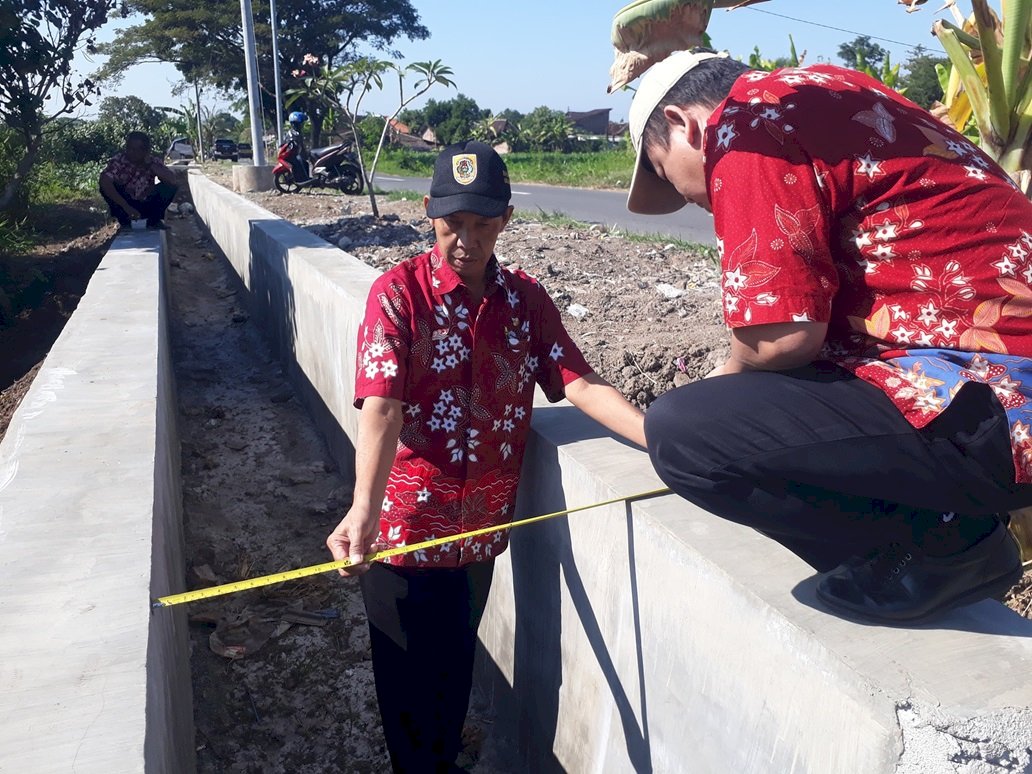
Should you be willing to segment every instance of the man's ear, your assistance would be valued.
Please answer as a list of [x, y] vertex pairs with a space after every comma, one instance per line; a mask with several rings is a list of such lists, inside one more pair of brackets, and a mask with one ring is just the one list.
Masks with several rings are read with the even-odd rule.
[[677, 133], [681, 133], [688, 144], [695, 148], [702, 148], [704, 122], [700, 123], [699, 111], [691, 108], [672, 104], [664, 107], [663, 112], [667, 122], [668, 131], [671, 136]]
[[[429, 195], [424, 195], [423, 201], [424, 211], [426, 213], [430, 199]], [[428, 213], [426, 217], [429, 217]]]
[[503, 214], [503, 224], [502, 228], [504, 229], [510, 221], [514, 211], [514, 205], [509, 205], [506, 210]]

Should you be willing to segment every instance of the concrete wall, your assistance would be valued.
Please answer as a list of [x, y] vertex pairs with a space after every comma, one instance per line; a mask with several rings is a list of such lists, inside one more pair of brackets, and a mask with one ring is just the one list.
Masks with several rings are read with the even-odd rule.
[[[918, 630], [858, 625], [827, 614], [816, 604], [810, 568], [775, 543], [669, 496], [581, 513], [514, 532], [511, 551], [500, 558], [481, 638], [487, 654], [478, 679], [496, 706], [495, 734], [508, 736], [517, 765], [528, 771], [615, 772], [812, 772], [820, 774], [1032, 771], [1032, 638], [1032, 624], [995, 602], [980, 603]], [[198, 176], [190, 177], [195, 204], [252, 294], [252, 306], [303, 387], [323, 409], [326, 433], [342, 449], [354, 433], [356, 412], [350, 409], [356, 328], [373, 272], [355, 259]], [[645, 454], [607, 436], [570, 406], [539, 406], [520, 490], [520, 512], [527, 516], [660, 487]]]
[[193, 726], [185, 612], [149, 610], [151, 597], [183, 589], [183, 544], [174, 386], [168, 348], [161, 235], [150, 232], [118, 237], [97, 270], [87, 290], [18, 409], [0, 447], [0, 697], [0, 772], [98, 772], [190, 772], [194, 770]]

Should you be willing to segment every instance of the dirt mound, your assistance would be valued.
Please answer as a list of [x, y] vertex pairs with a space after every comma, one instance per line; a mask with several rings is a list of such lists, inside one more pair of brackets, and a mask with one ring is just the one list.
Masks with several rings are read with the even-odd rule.
[[[522, 269], [542, 282], [561, 311], [566, 327], [596, 370], [633, 401], [644, 408], [665, 391], [702, 377], [726, 358], [728, 337], [721, 315], [719, 295], [719, 268], [712, 255], [687, 249], [681, 243], [645, 242], [600, 227], [525, 218], [518, 212], [499, 239], [495, 254], [505, 266]], [[432, 246], [433, 233], [418, 201], [379, 201], [382, 218], [378, 221], [369, 214], [367, 199], [313, 190], [299, 195], [257, 193], [249, 196], [261, 206], [297, 224], [382, 271]]]

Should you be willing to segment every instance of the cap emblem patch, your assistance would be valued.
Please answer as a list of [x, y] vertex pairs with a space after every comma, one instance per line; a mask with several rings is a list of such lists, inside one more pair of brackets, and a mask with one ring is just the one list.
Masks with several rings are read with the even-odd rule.
[[452, 160], [453, 176], [456, 182], [462, 185], [468, 185], [474, 182], [477, 176], [477, 157], [473, 154], [457, 154]]

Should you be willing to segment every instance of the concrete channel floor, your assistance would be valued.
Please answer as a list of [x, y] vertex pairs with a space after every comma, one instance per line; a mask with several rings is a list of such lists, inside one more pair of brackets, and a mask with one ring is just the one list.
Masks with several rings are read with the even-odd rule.
[[[179, 405], [188, 588], [328, 561], [323, 540], [350, 502], [351, 480], [335, 469], [322, 440], [255, 326], [247, 318], [241, 288], [197, 217], [172, 220], [169, 244], [172, 346]], [[357, 584], [330, 576], [318, 576], [271, 592], [254, 591], [192, 604], [189, 611], [198, 772], [389, 772], [374, 695], [365, 616]], [[321, 626], [289, 624], [296, 610], [334, 610], [339, 617]], [[474, 737], [482, 737], [490, 722], [475, 713], [470, 725]], [[485, 759], [473, 770], [501, 772], [505, 765]], [[216, 654], [237, 648], [247, 654], [235, 660]]]

